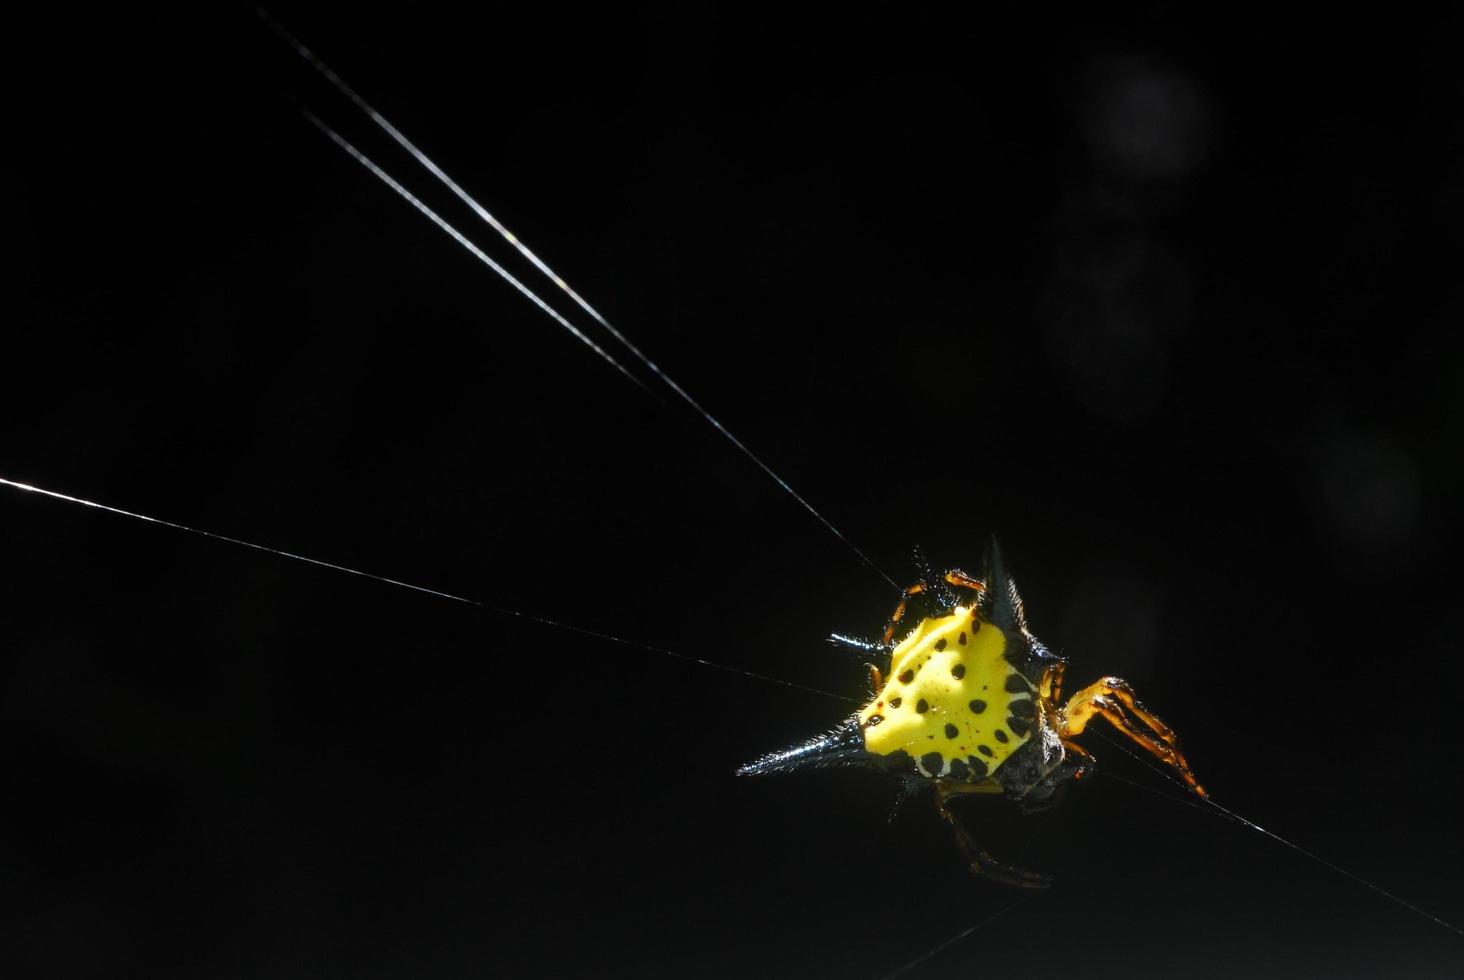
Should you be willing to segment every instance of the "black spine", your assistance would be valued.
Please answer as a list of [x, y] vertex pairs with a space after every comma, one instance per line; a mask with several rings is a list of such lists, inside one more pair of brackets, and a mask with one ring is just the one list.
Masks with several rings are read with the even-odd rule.
[[768, 754], [737, 769], [738, 775], [756, 775], [778, 772], [790, 772], [812, 768], [829, 768], [856, 765], [868, 761], [870, 755], [864, 747], [863, 734], [856, 715], [832, 731], [791, 748]]

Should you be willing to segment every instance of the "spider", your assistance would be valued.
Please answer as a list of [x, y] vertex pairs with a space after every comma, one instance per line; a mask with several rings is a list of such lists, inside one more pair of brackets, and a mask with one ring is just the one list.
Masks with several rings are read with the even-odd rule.
[[[1176, 733], [1137, 700], [1130, 685], [1119, 677], [1104, 677], [1062, 701], [1065, 659], [1053, 654], [1028, 630], [1021, 599], [993, 539], [988, 548], [984, 580], [952, 568], [937, 580], [930, 573], [906, 589], [877, 643], [834, 634], [832, 642], [888, 660], [885, 669], [869, 664], [873, 695], [870, 702], [832, 732], [742, 766], [738, 774], [751, 775], [807, 768], [866, 765], [896, 774], [909, 796], [931, 785], [937, 813], [951, 828], [972, 873], [1023, 888], [1046, 888], [1053, 879], [999, 860], [982, 849], [949, 807], [953, 798], [973, 794], [1004, 795], [1027, 813], [1054, 805], [1060, 787], [1093, 771], [1097, 760], [1074, 740], [1097, 716], [1175, 770], [1195, 795], [1206, 797], [1179, 748]], [[916, 601], [931, 610], [896, 643], [896, 631]]]

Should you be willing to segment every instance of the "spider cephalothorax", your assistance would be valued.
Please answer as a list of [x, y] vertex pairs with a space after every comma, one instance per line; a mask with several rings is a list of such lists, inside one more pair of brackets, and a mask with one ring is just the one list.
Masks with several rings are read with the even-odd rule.
[[[1062, 682], [1066, 660], [1051, 653], [1027, 628], [1021, 600], [993, 541], [988, 552], [986, 576], [979, 580], [953, 569], [936, 581], [921, 580], [908, 588], [877, 643], [835, 636], [835, 642], [877, 655], [884, 665], [869, 665], [874, 693], [868, 704], [833, 732], [741, 767], [742, 775], [818, 767], [867, 764], [894, 772], [911, 788], [932, 784], [938, 813], [951, 825], [973, 872], [1025, 887], [1045, 887], [1051, 879], [996, 860], [980, 848], [947, 806], [951, 797], [977, 793], [1005, 795], [1027, 811], [1051, 805], [1059, 788], [1094, 768], [1094, 758], [1073, 740], [1096, 714], [1174, 769], [1196, 794], [1204, 796], [1178, 747], [1175, 733], [1137, 701], [1126, 681], [1107, 676], [1062, 702]], [[924, 613], [896, 643], [895, 636], [915, 605]]]

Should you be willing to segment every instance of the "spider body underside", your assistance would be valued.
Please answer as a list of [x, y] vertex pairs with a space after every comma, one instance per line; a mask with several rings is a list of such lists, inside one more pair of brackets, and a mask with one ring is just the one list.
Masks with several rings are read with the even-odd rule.
[[[881, 664], [869, 664], [874, 695], [866, 705], [832, 732], [742, 766], [738, 773], [749, 775], [830, 766], [870, 766], [896, 774], [911, 792], [931, 785], [938, 814], [950, 825], [973, 873], [1026, 888], [1045, 888], [1052, 879], [996, 859], [980, 847], [947, 805], [952, 798], [972, 794], [1003, 795], [1028, 812], [1052, 806], [1060, 788], [1092, 771], [1096, 760], [1074, 740], [1094, 717], [1102, 717], [1124, 735], [1171, 767], [1195, 794], [1205, 796], [1181, 752], [1174, 732], [1141, 704], [1123, 679], [1107, 676], [1062, 700], [1065, 659], [1052, 654], [1027, 628], [1021, 600], [993, 541], [988, 549], [986, 578], [977, 580], [958, 570], [947, 571], [938, 581], [922, 580], [907, 588], [878, 643], [835, 636], [834, 641], [880, 657]], [[916, 604], [927, 612], [896, 642], [896, 631]]]

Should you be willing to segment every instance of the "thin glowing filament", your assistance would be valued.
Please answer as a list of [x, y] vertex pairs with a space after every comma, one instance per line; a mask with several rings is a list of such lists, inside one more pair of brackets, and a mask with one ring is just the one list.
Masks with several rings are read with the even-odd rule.
[[[1216, 802], [1211, 796], [1203, 798], [1203, 805], [1213, 808], [1217, 816], [1223, 816], [1260, 833], [1329, 869], [1358, 883], [1399, 905], [1457, 934], [1464, 935], [1464, 930], [1338, 865], [1263, 827]], [[1099, 732], [1100, 737], [1128, 755], [1182, 788], [1189, 789], [1183, 783], [1147, 760], [1132, 752], [1115, 740]]]
[[[899, 585], [765, 462], [574, 290], [515, 235], [322, 61], [307, 47], [264, 10], [256, 8], [258, 16], [299, 55], [473, 211], [636, 357], [639, 361], [736, 448], [857, 555], [860, 560], [898, 591]], [[310, 118], [329, 135], [428, 215], [445, 228], [445, 224], [412, 198], [398, 185], [317, 120]], [[490, 266], [528, 295], [528, 291], [498, 266], [490, 262]], [[535, 298], [535, 302], [562, 323], [563, 319]], [[457, 238], [467, 244], [456, 232], [450, 232]]]
[[1015, 901], [973, 924], [890, 973], [885, 975], [881, 980], [893, 980], [908, 973], [946, 949], [954, 945], [1005, 914], [1033, 898], [1029, 895]]
[[490, 612], [563, 630], [632, 648], [642, 650], [846, 702], [857, 703], [854, 699], [809, 686], [695, 657], [601, 632], [430, 588], [206, 530], [118, 508], [0, 477], [0, 484], [16, 489], [83, 506], [328, 569], [483, 609]]
[[311, 113], [304, 111], [306, 118], [337, 145], [482, 262], [628, 379], [644, 390], [644, 385], [622, 365], [591, 339], [534, 293], [520, 281], [421, 201], [347, 140]]

